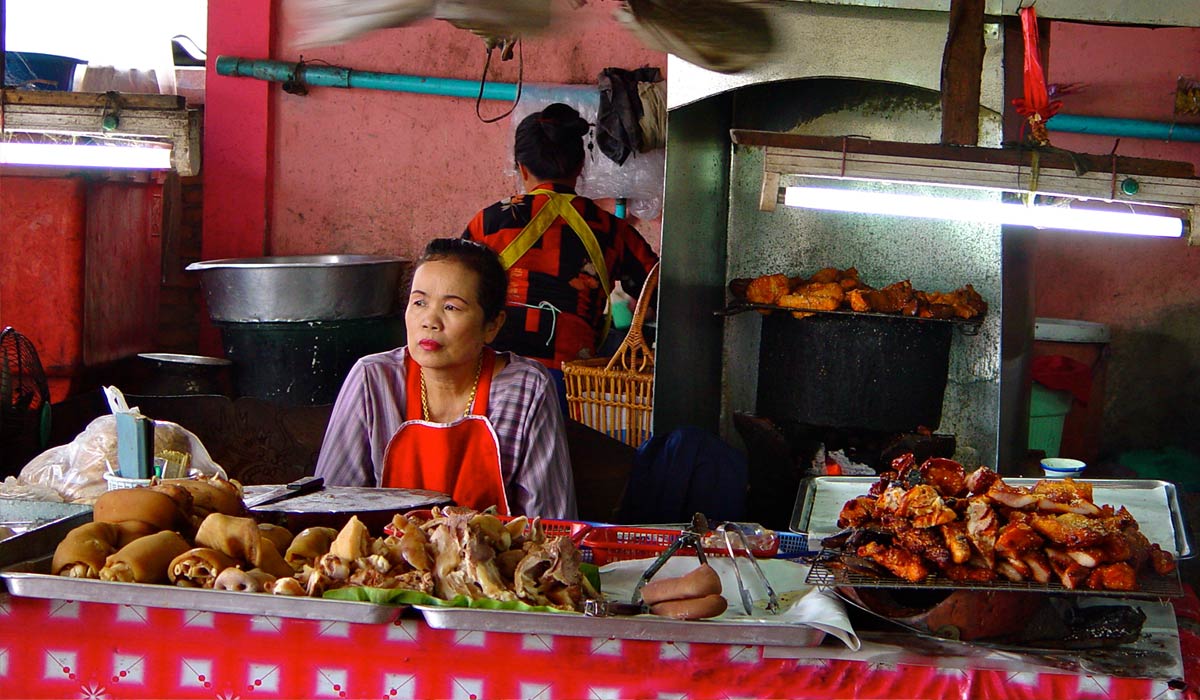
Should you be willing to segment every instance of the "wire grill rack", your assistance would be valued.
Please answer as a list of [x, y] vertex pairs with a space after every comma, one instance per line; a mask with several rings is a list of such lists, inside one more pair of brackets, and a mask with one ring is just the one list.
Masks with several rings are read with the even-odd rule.
[[1014, 582], [1006, 579], [963, 584], [938, 575], [932, 575], [918, 582], [912, 582], [885, 574], [879, 575], [853, 570], [839, 563], [839, 551], [825, 549], [813, 560], [806, 582], [810, 585], [828, 588], [843, 586], [884, 588], [977, 590], [1002, 590], [1129, 598], [1159, 599], [1184, 596], [1178, 570], [1169, 575], [1143, 574], [1138, 577], [1139, 589], [1134, 591], [1095, 590], [1088, 588], [1069, 589], [1056, 582], [1043, 584], [1032, 581]]

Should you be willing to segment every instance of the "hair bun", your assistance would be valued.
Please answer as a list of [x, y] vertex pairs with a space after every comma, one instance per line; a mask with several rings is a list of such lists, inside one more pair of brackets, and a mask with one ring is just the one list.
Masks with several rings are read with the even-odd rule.
[[553, 103], [542, 110], [539, 114], [539, 122], [550, 136], [560, 135], [570, 138], [581, 138], [589, 132], [591, 126], [574, 108], [562, 103]]

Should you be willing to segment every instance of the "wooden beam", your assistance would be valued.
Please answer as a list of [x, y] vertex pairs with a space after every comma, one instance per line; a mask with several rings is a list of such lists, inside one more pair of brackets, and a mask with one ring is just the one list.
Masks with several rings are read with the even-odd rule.
[[944, 49], [941, 70], [941, 108], [942, 144], [973, 145], [978, 144], [979, 103], [981, 91], [981, 78], [985, 46], [983, 34], [985, 0], [951, 0], [947, 39]]
[[[8, 132], [79, 135], [97, 138], [112, 137], [132, 137], [156, 139], [172, 143], [172, 165], [181, 176], [193, 176], [200, 172], [200, 119], [198, 110], [187, 110], [184, 98], [179, 96], [112, 93], [85, 93], [4, 89], [0, 95], [3, 111], [3, 131]], [[105, 117], [115, 117], [115, 124], [105, 124]]]

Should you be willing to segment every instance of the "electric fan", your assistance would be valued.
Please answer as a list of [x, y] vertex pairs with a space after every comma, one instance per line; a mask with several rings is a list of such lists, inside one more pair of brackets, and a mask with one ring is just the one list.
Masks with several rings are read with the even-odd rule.
[[17, 473], [21, 467], [45, 448], [49, 436], [50, 420], [50, 396], [46, 377], [33, 343], [11, 327], [6, 327], [0, 334], [0, 477]]

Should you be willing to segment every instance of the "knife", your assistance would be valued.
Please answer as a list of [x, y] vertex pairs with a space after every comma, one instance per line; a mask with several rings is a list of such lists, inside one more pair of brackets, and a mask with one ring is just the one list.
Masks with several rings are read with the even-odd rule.
[[323, 477], [307, 476], [284, 485], [279, 486], [245, 501], [245, 506], [249, 509], [291, 498], [323, 489]]

